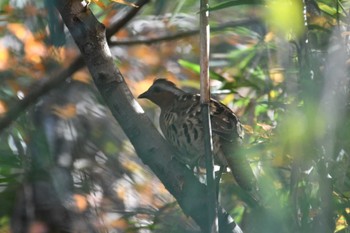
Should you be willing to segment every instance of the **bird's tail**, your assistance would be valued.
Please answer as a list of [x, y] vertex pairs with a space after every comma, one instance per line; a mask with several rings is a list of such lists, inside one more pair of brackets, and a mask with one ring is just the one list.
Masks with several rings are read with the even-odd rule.
[[227, 142], [229, 141], [221, 143], [222, 150], [224, 154], [227, 161], [228, 166], [230, 169], [236, 181], [242, 189], [248, 192], [255, 201], [259, 202], [260, 200], [258, 190], [257, 181], [255, 176], [246, 157], [240, 152], [238, 148], [239, 146], [239, 142]]

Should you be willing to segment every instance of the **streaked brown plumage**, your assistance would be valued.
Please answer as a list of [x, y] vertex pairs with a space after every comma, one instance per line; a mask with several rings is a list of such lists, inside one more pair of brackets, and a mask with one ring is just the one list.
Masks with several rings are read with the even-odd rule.
[[[204, 140], [200, 100], [200, 96], [187, 93], [176, 87], [174, 83], [164, 79], [157, 79], [149, 89], [138, 97], [141, 98], [146, 98], [158, 105], [161, 109], [161, 113], [159, 121], [162, 132], [166, 138], [178, 151], [178, 160], [188, 165], [193, 166], [198, 165], [204, 167]], [[227, 107], [223, 104], [211, 98], [210, 105], [210, 112], [212, 127], [213, 146], [214, 162], [219, 165], [230, 168], [236, 180], [242, 188], [248, 190], [255, 189], [255, 178], [248, 162], [245, 157], [238, 153], [237, 147], [243, 136], [241, 124], [235, 114]]]

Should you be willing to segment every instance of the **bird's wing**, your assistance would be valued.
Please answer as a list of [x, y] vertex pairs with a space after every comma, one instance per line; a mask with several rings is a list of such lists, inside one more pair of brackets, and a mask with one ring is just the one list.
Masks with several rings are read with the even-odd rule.
[[[243, 131], [240, 123], [238, 119], [234, 113], [227, 107], [221, 103], [211, 98], [210, 106], [210, 110], [212, 129], [213, 133], [219, 135], [219, 137], [225, 140], [230, 141], [239, 139], [243, 137]], [[179, 96], [177, 100], [171, 110], [176, 112], [180, 115], [187, 116], [191, 116], [198, 119], [198, 121], [201, 125], [201, 114], [200, 95], [185, 94], [180, 96]]]
[[236, 116], [229, 108], [217, 101], [212, 99], [210, 104], [211, 114], [211, 119], [212, 129], [213, 133], [219, 135], [221, 139], [223, 139], [230, 142], [234, 140], [238, 140], [243, 137], [243, 133], [242, 129], [241, 124]]
[[248, 191], [252, 191], [256, 190], [256, 179], [248, 161], [246, 157], [237, 148], [240, 140], [243, 136], [243, 131], [240, 123], [236, 115], [227, 107], [219, 102], [215, 100], [211, 100], [211, 118], [212, 128], [213, 134], [219, 135], [220, 141], [221, 149], [224, 155], [233, 175], [238, 183], [241, 187]]
[[184, 94], [180, 96], [178, 96], [176, 103], [173, 107], [176, 111], [180, 112], [183, 114], [199, 114], [200, 112], [200, 101], [199, 103], [200, 98], [199, 95], [188, 94]]

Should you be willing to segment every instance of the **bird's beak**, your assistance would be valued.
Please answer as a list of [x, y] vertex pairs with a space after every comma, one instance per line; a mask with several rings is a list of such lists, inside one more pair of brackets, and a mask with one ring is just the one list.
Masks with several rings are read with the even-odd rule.
[[148, 91], [145, 92], [138, 96], [138, 98], [148, 98]]

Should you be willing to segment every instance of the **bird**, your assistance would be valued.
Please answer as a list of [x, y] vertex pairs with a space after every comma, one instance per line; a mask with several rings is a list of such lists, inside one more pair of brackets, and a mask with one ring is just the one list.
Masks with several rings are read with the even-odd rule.
[[[202, 122], [200, 95], [185, 92], [179, 88], [171, 81], [164, 79], [156, 79], [147, 91], [137, 97], [147, 99], [160, 107], [159, 125], [163, 134], [167, 140], [177, 151], [176, 158], [182, 163], [191, 167], [198, 166], [204, 168], [205, 164], [204, 134]], [[229, 167], [237, 183], [245, 190], [249, 191], [255, 189], [256, 185], [256, 180], [253, 172], [247, 159], [239, 152], [238, 147], [242, 140], [243, 136], [243, 129], [238, 117], [234, 114], [232, 110], [222, 103], [216, 100], [211, 98], [209, 103], [212, 134], [214, 163], [224, 168]]]

